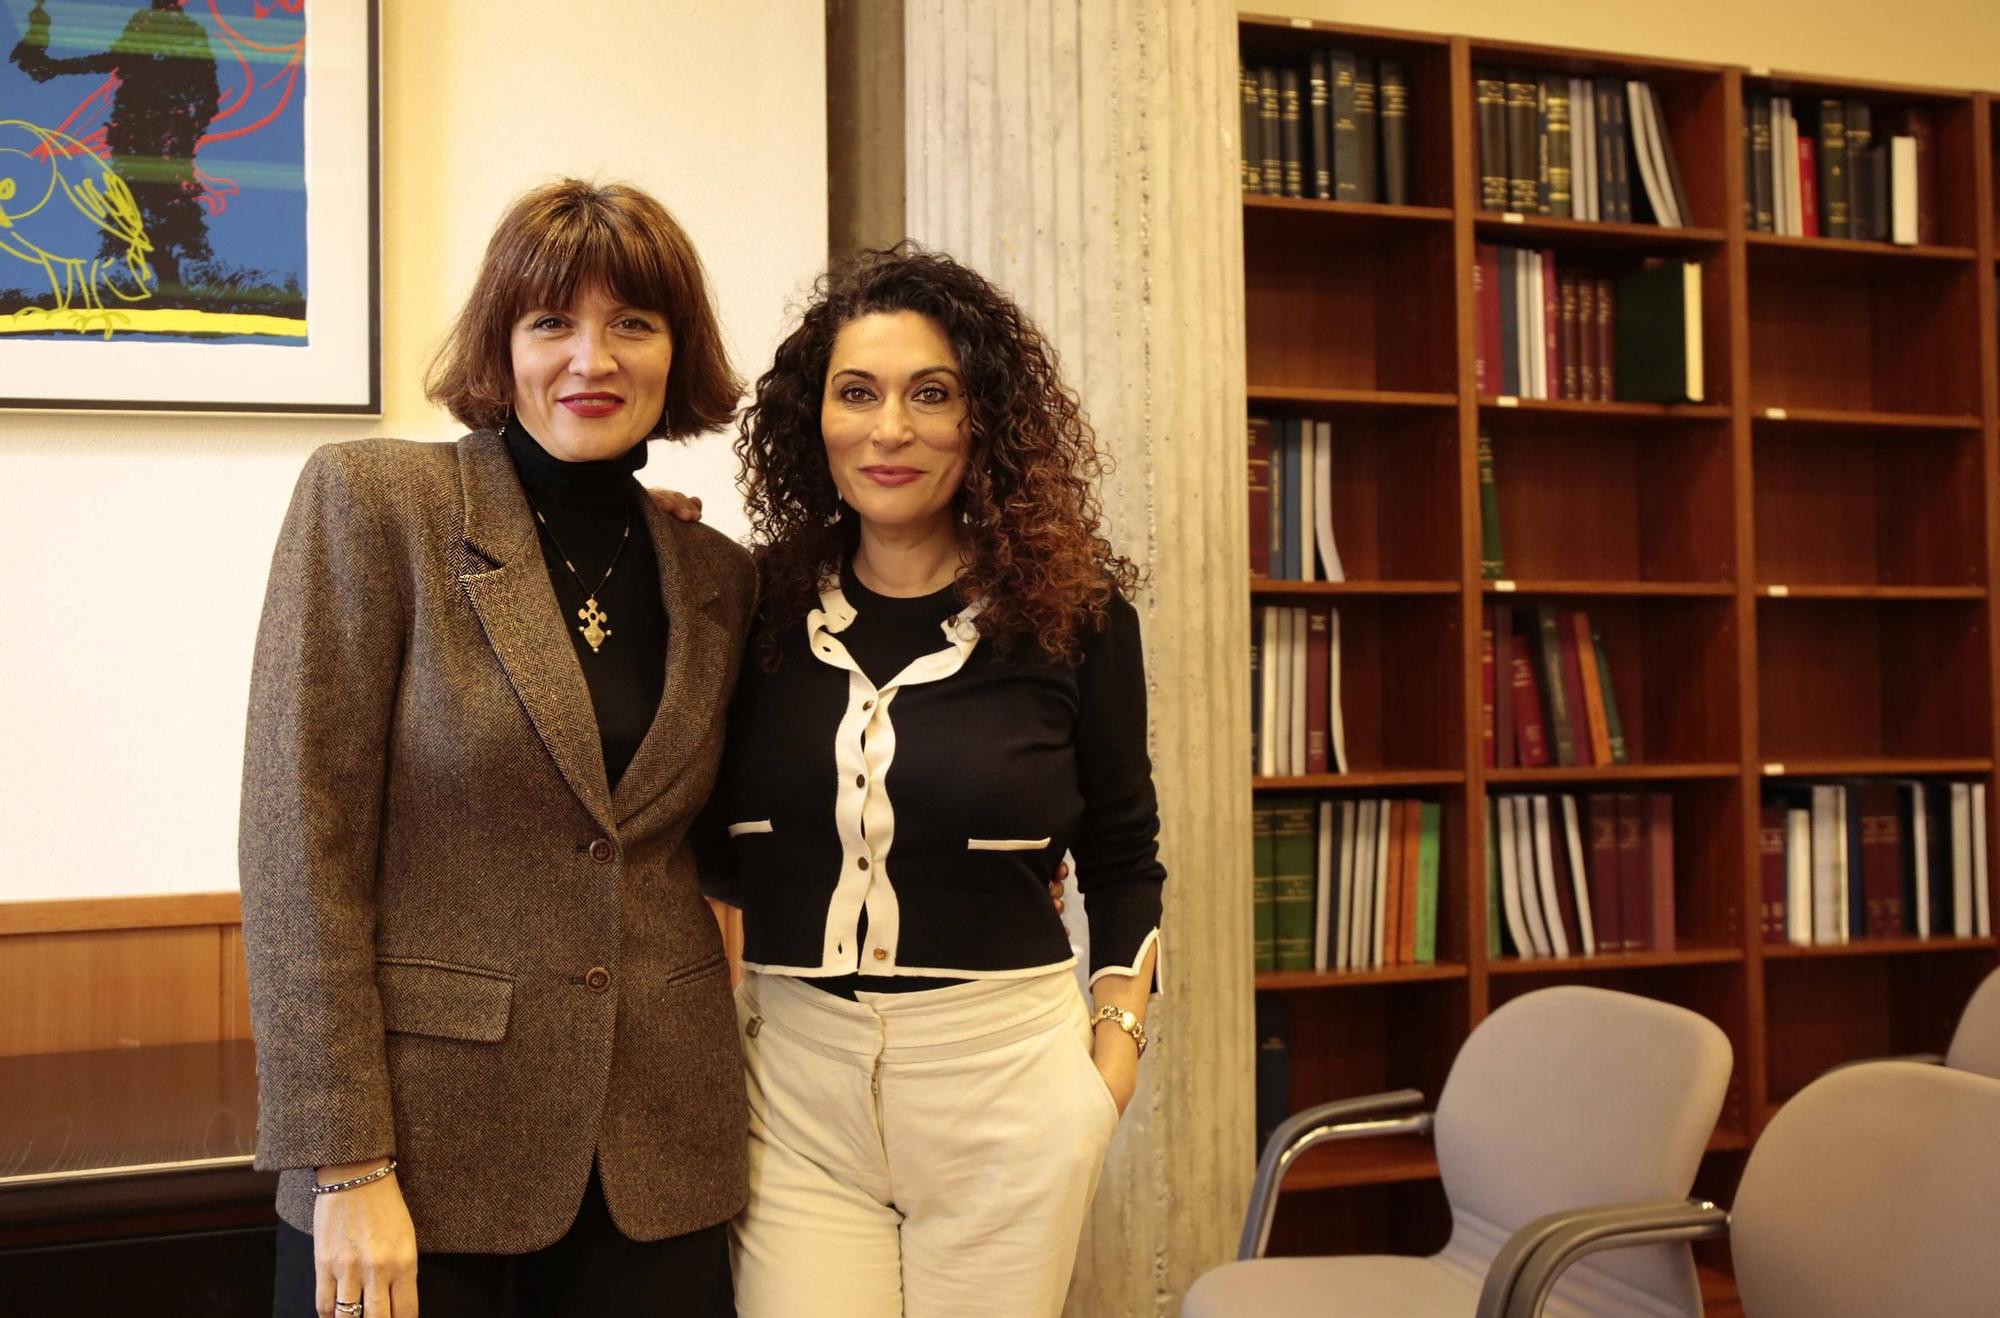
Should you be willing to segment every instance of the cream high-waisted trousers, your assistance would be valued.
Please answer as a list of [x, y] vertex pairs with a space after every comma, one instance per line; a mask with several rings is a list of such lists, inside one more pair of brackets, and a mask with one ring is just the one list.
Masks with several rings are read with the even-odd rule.
[[841, 999], [792, 978], [751, 972], [737, 990], [738, 1014], [748, 1076], [750, 1199], [733, 1228], [736, 1302], [742, 1318], [1051, 1318], [1062, 1310], [1081, 1227], [1119, 1113], [1092, 1060], [1088, 1013], [1071, 970], [1020, 979], [978, 981], [932, 990]]

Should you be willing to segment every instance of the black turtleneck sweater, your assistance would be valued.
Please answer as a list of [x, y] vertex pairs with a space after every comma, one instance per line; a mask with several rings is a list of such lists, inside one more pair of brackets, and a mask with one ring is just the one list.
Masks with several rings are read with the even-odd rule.
[[[538, 536], [564, 627], [583, 671], [597, 721], [608, 785], [616, 786], [656, 715], [664, 690], [669, 621], [662, 600], [657, 558], [640, 501], [647, 497], [633, 474], [647, 462], [647, 445], [642, 441], [620, 457], [590, 462], [567, 462], [552, 455], [514, 418], [502, 433], [532, 511], [539, 511]], [[609, 634], [595, 653], [584, 638], [579, 613], [593, 590]]]

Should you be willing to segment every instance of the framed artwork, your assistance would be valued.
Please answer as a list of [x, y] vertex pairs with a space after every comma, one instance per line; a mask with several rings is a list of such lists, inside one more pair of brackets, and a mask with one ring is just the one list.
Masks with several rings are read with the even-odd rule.
[[0, 408], [376, 415], [381, 411], [379, 312], [379, 0], [0, 0], [0, 349]]

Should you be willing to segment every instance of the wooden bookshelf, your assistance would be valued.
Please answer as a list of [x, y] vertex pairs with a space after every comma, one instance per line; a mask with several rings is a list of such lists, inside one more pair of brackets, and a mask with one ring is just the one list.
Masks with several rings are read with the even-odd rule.
[[[1772, 778], [1908, 776], [1983, 779], [1993, 816], [2000, 608], [2000, 212], [2000, 99], [1986, 95], [1248, 15], [1239, 28], [1246, 63], [1292, 61], [1326, 45], [1405, 60], [1410, 72], [1412, 206], [1245, 198], [1246, 350], [1251, 414], [1331, 420], [1336, 444], [1333, 519], [1348, 581], [1249, 583], [1257, 601], [1331, 601], [1341, 612], [1343, 706], [1352, 774], [1255, 780], [1255, 789], [1332, 796], [1421, 795], [1446, 809], [1436, 965], [1351, 974], [1265, 973], [1256, 992], [1286, 1007], [1292, 1107], [1385, 1089], [1417, 1087], [1434, 1100], [1464, 1035], [1503, 1002], [1554, 983], [1596, 984], [1683, 1004], [1720, 1024], [1736, 1055], [1730, 1090], [1696, 1189], [1727, 1200], [1749, 1144], [1783, 1102], [1828, 1067], [1867, 1056], [1941, 1050], [1971, 989], [2000, 959], [1995, 938], [1878, 939], [1825, 948], [1764, 944], [1759, 924], [1758, 807]], [[1549, 248], [1583, 268], [1615, 273], [1657, 256], [1700, 264], [1707, 402], [1696, 405], [1543, 401], [1482, 395], [1476, 384], [1475, 245]], [[1541, 960], [1488, 958], [1484, 811], [1491, 793], [1591, 789], [1666, 792], [1674, 806], [1676, 949]], [[1692, 213], [1684, 230], [1492, 213], [1480, 210], [1474, 67], [1647, 78], [1659, 93]], [[1936, 124], [1937, 239], [1922, 247], [1753, 233], [1745, 222], [1744, 95], [1866, 96], [1879, 112], [1921, 106]], [[1487, 608], [1540, 601], [1585, 608], [1604, 635], [1625, 722], [1628, 763], [1578, 768], [1484, 768], [1479, 637]], [[1280, 1253], [1434, 1248], [1444, 1200], [1426, 1141], [1344, 1145], [1308, 1159], [1290, 1186], [1273, 1239]], [[1507, 580], [1481, 580], [1480, 435], [1492, 446]], [[1702, 1253], [1703, 1284], [1721, 1309], [1732, 1299], [1725, 1254]]]

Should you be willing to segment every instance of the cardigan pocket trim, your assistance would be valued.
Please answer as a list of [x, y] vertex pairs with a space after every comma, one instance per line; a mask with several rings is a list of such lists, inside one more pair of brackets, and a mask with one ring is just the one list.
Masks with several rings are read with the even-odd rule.
[[378, 958], [376, 978], [382, 1009], [384, 1030], [388, 1032], [489, 1043], [499, 1042], [507, 1036], [514, 986], [512, 977], [494, 971], [420, 959]]
[[754, 834], [767, 834], [773, 832], [773, 824], [770, 819], [732, 823], [727, 826], [727, 834], [731, 838]]
[[993, 839], [969, 838], [967, 844], [968, 851], [1011, 852], [1036, 851], [1046, 849], [1050, 844], [1051, 838], [1046, 837], [1039, 839]]

